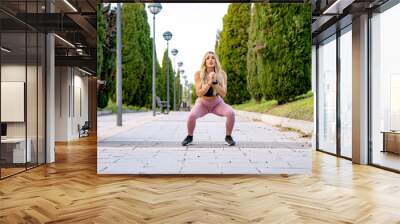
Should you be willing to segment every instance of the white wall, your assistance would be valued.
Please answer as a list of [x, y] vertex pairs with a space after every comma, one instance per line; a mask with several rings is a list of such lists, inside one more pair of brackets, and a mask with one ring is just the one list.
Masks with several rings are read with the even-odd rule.
[[9, 82], [1, 81], [1, 109], [2, 107], [1, 114], [1, 122], [25, 122], [24, 113], [25, 104], [24, 106], [25, 99], [25, 82]]
[[70, 67], [56, 67], [56, 87], [55, 102], [56, 132], [55, 141], [67, 141], [79, 138], [78, 128], [78, 124], [83, 125], [88, 119], [88, 78], [81, 72], [78, 69]]
[[[26, 75], [25, 69], [26, 69], [25, 65], [17, 65], [19, 64], [11, 65], [4, 65], [4, 63], [1, 67], [1, 81], [18, 81], [25, 82], [25, 73]], [[10, 137], [25, 137], [25, 123], [23, 122], [8, 122], [7, 125], [7, 136]], [[1, 110], [7, 110], [7, 108], [1, 108]]]
[[[44, 116], [44, 88], [42, 68], [41, 66], [29, 65], [13, 63], [14, 64], [2, 64], [1, 69], [1, 81], [3, 86], [4, 82], [8, 82], [12, 83], [17, 82], [26, 84], [26, 100], [24, 95], [25, 91], [24, 86], [18, 90], [14, 89], [18, 93], [11, 93], [13, 90], [2, 89], [2, 99], [7, 98], [13, 99], [6, 94], [21, 94], [19, 98], [23, 102], [16, 102], [15, 99], [10, 103], [19, 104], [19, 107], [8, 106], [4, 106], [4, 100], [2, 103], [2, 114], [12, 113], [21, 115], [17, 116], [23, 120], [15, 122], [5, 122], [7, 125], [7, 137], [12, 138], [24, 138], [25, 134], [29, 140], [32, 158], [33, 163], [38, 158], [40, 163], [44, 163], [44, 153], [45, 148], [44, 135], [45, 134], [44, 127], [45, 123]], [[26, 112], [26, 120], [24, 118]]]
[[69, 90], [68, 91], [70, 81], [70, 77], [68, 73], [68, 67], [56, 67], [55, 70], [55, 141], [68, 141], [68, 131], [69, 127], [68, 123], [69, 111], [69, 98], [68, 94]]
[[[21, 65], [15, 64], [3, 64], [1, 67], [1, 81], [8, 82], [15, 82], [13, 81], [22, 82], [26, 82], [25, 78], [26, 74], [26, 70], [30, 74], [34, 72], [36, 75], [36, 67], [30, 66]], [[25, 122], [7, 122], [7, 135], [10, 137], [25, 137], [25, 126], [26, 126]], [[34, 88], [27, 88], [27, 101], [28, 107], [30, 106], [36, 108], [36, 87]], [[32, 113], [28, 108], [27, 119], [29, 123], [28, 126], [28, 138], [29, 136], [29, 130], [33, 129], [36, 130], [36, 113]], [[29, 80], [29, 86], [36, 86], [36, 80]], [[6, 110], [9, 108], [1, 108], [1, 110]], [[34, 123], [30, 122], [34, 121]], [[24, 110], [24, 108], [21, 109]]]
[[25, 73], [26, 75], [25, 68], [26, 70], [25, 64], [23, 65], [4, 65], [4, 63], [1, 67], [2, 82], [3, 81], [20, 81], [25, 82]]
[[72, 127], [74, 127], [72, 131], [73, 136], [78, 136], [78, 130], [77, 128], [78, 124], [83, 125], [85, 121], [88, 121], [88, 78], [85, 76], [81, 76], [84, 74], [83, 73], [76, 69], [74, 69], [74, 84], [73, 82], [74, 88], [74, 97], [73, 95], [75, 105], [73, 109], [74, 109], [75, 113], [73, 113], [74, 118], [72, 120]]

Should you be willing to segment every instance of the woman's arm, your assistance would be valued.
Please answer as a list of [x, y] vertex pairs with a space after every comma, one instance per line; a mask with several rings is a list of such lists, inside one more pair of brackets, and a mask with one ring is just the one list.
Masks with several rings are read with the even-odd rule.
[[206, 94], [211, 85], [211, 81], [213, 80], [207, 79], [207, 84], [206, 82], [203, 86], [200, 79], [200, 73], [199, 71], [195, 73], [195, 81], [196, 93], [198, 97], [204, 96], [204, 94]]
[[225, 97], [227, 92], [227, 76], [224, 72], [223, 74], [224, 78], [224, 83], [222, 84], [223, 83], [213, 84], [212, 86], [221, 97]]

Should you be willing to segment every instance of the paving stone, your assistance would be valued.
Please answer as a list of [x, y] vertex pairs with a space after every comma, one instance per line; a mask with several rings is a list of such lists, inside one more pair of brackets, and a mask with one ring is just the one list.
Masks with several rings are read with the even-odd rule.
[[179, 173], [182, 174], [221, 174], [221, 171], [217, 165], [218, 164], [200, 164], [195, 166], [193, 165], [184, 165], [182, 169], [181, 169]]

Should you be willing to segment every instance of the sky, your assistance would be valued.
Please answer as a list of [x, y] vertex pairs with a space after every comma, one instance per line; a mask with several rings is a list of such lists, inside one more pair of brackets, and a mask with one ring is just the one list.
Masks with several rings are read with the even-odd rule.
[[[186, 75], [189, 83], [194, 83], [194, 73], [199, 70], [202, 58], [207, 51], [214, 51], [217, 31], [218, 29], [222, 30], [223, 17], [227, 12], [228, 4], [224, 3], [163, 3], [161, 11], [156, 16], [155, 24], [156, 48], [158, 61], [162, 64], [162, 57], [167, 45], [166, 41], [163, 37], [164, 31], [169, 31], [173, 34], [172, 38], [169, 42], [169, 49], [170, 57], [174, 64], [174, 58], [170, 51], [175, 47], [178, 51], [176, 58], [176, 63], [182, 60], [183, 64], [181, 68], [185, 71], [184, 75]], [[146, 3], [146, 9], [151, 32], [151, 36], [153, 36], [153, 16], [148, 9]], [[181, 82], [183, 85], [183, 78], [181, 77]]]

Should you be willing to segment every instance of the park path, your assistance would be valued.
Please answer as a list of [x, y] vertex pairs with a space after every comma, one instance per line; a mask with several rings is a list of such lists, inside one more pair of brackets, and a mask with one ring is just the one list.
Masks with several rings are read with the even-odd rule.
[[186, 135], [186, 120], [189, 112], [172, 112], [167, 115], [159, 114], [153, 118], [152, 112], [141, 112], [137, 113], [127, 113], [123, 115], [123, 127], [116, 127], [116, 115], [98, 116], [98, 157], [97, 166], [99, 174], [276, 174], [311, 173], [311, 143], [309, 138], [302, 138], [300, 133], [289, 131], [284, 131], [277, 127], [271, 126], [259, 121], [253, 121], [237, 115], [234, 130], [232, 135], [237, 142], [236, 146], [231, 147], [224, 145], [225, 129], [225, 118], [209, 114], [197, 120], [196, 128], [194, 134], [194, 145], [184, 147], [179, 144]]

